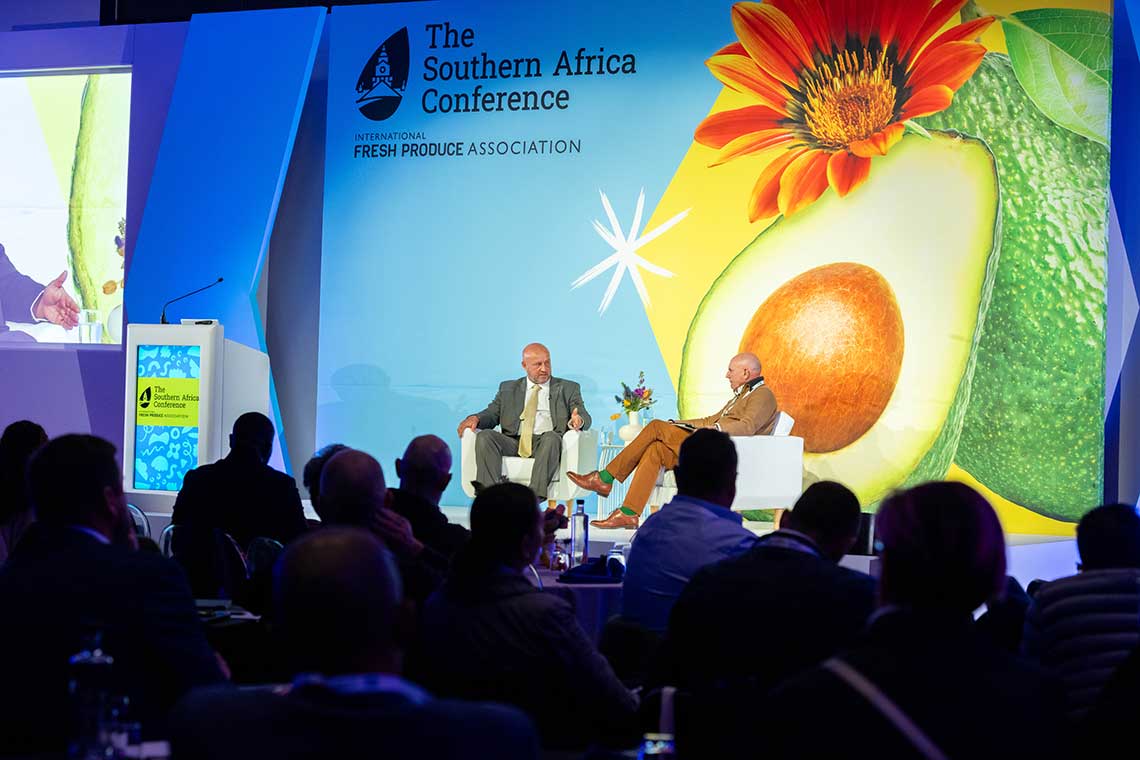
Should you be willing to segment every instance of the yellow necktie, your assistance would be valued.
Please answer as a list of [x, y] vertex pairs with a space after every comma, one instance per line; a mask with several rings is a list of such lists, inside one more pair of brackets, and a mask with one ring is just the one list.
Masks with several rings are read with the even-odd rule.
[[534, 385], [525, 405], [521, 419], [520, 439], [518, 452], [520, 457], [529, 458], [532, 454], [533, 433], [535, 424], [540, 385]]

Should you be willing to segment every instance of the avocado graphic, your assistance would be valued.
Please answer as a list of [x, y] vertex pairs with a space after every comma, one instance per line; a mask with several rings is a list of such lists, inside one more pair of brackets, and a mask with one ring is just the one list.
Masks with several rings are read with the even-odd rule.
[[[127, 167], [129, 128], [130, 75], [125, 74], [97, 74], [89, 76], [84, 90], [69, 202], [68, 237], [72, 274], [82, 308], [98, 310], [100, 319], [105, 322], [111, 311], [122, 302], [123, 260], [121, 243], [127, 193]], [[118, 329], [103, 330], [106, 342]]]
[[1000, 192], [995, 161], [984, 142], [949, 131], [933, 131], [929, 138], [908, 134], [887, 156], [877, 159], [869, 181], [844, 199], [831, 192], [804, 210], [767, 228], [728, 265], [706, 294], [690, 326], [683, 353], [678, 396], [682, 417], [712, 413], [725, 401], [724, 365], [738, 351], [757, 352], [780, 408], [797, 420], [791, 434], [805, 437], [805, 478], [845, 482], [869, 507], [900, 485], [944, 476], [952, 461], [969, 395], [977, 347], [990, 298], [1000, 236]]
[[1009, 500], [1047, 516], [1074, 521], [1102, 499], [1104, 417], [1108, 152], [1102, 146], [1053, 124], [1033, 104], [1016, 79], [1007, 56], [989, 53], [970, 81], [961, 88], [948, 110], [922, 120], [926, 127], [959, 129], [985, 140], [994, 152], [1002, 182], [1002, 234], [1000, 258], [991, 305], [981, 342], [972, 393], [955, 462], [989, 488]]

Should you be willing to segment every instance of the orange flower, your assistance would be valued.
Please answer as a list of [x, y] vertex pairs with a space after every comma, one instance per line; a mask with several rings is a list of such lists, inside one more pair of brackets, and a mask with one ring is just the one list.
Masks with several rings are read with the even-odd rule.
[[868, 178], [873, 157], [885, 155], [901, 138], [908, 120], [947, 109], [956, 90], [974, 73], [986, 51], [975, 39], [994, 21], [991, 17], [977, 18], [935, 36], [967, 0], [770, 0], [764, 3], [738, 2], [732, 8], [732, 23], [740, 41], [721, 49], [706, 62], [713, 75], [730, 88], [751, 97], [757, 104], [708, 116], [696, 129], [695, 140], [719, 151], [710, 167], [744, 156], [763, 154], [767, 161], [751, 193], [748, 212], [752, 222], [781, 214], [789, 216], [817, 200], [829, 186], [843, 197]]

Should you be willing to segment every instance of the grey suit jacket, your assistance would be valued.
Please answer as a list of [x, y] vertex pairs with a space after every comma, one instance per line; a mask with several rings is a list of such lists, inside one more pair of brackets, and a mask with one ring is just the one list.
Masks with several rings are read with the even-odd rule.
[[[519, 436], [520, 420], [525, 403], [527, 377], [502, 382], [495, 397], [485, 409], [477, 413], [480, 429], [488, 429], [499, 425], [503, 433], [510, 436]], [[564, 434], [567, 430], [571, 412], [576, 407], [583, 422], [583, 431], [590, 428], [591, 418], [583, 403], [579, 383], [553, 377], [550, 380], [550, 411], [555, 433]]]

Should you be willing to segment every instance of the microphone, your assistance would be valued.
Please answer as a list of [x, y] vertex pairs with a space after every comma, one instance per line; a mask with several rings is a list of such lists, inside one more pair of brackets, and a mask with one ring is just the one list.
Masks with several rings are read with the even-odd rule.
[[208, 285], [190, 292], [166, 302], [163, 306], [160, 319], [160, 324], [169, 324], [166, 314], [167, 307], [171, 304], [189, 297], [211, 288], [223, 282], [223, 277], [219, 277], [216, 281]]

